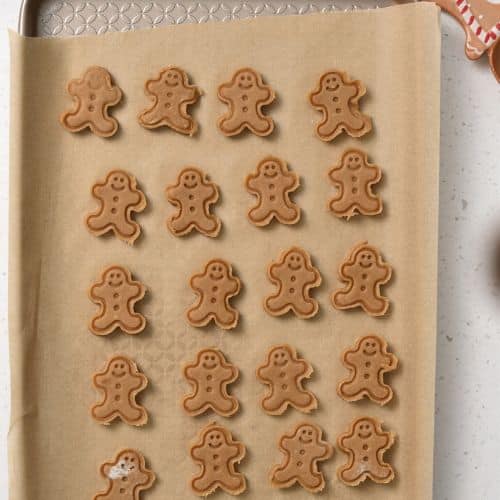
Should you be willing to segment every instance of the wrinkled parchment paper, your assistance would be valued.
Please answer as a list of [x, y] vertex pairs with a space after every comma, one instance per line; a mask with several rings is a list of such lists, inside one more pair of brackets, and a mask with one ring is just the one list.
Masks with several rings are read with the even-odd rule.
[[[179, 402], [188, 387], [180, 374], [181, 367], [202, 346], [219, 346], [242, 373], [232, 391], [241, 401], [241, 411], [231, 419], [218, 418], [249, 450], [239, 469], [248, 477], [247, 499], [309, 498], [303, 489], [272, 491], [268, 481], [268, 469], [282, 458], [275, 444], [281, 433], [305, 418], [321, 425], [332, 444], [355, 416], [376, 415], [399, 437], [389, 456], [398, 476], [390, 486], [345, 487], [334, 474], [346, 457], [340, 450], [322, 467], [328, 483], [323, 497], [342, 499], [430, 499], [432, 478], [436, 293], [439, 102], [439, 34], [437, 9], [429, 3], [380, 10], [171, 27], [150, 31], [68, 39], [24, 39], [12, 33], [12, 100], [10, 322], [13, 406], [10, 438], [11, 500], [88, 499], [106, 485], [97, 472], [100, 464], [125, 446], [142, 450], [159, 480], [146, 496], [149, 500], [194, 498], [187, 484], [197, 469], [188, 457], [188, 444], [214, 415], [191, 418], [182, 413]], [[146, 332], [133, 338], [120, 333], [100, 339], [87, 331], [87, 322], [96, 309], [87, 297], [87, 289], [105, 266], [115, 263], [127, 266], [150, 289], [141, 309], [150, 322]], [[388, 318], [374, 319], [361, 312], [334, 311], [328, 296], [337, 285], [336, 268], [351, 247], [364, 239], [377, 246], [394, 269], [394, 279], [385, 289], [393, 304]], [[138, 217], [145, 234], [132, 248], [114, 238], [95, 238], [83, 226], [84, 215], [96, 206], [90, 194], [91, 185], [116, 166], [135, 174], [149, 201], [149, 209]], [[374, 132], [359, 140], [343, 137], [326, 145], [312, 131], [320, 115], [308, 105], [307, 95], [323, 71], [338, 67], [366, 84], [369, 94], [362, 101], [362, 109], [373, 118]], [[104, 140], [88, 134], [73, 135], [61, 129], [57, 116], [72, 103], [65, 93], [65, 83], [95, 63], [108, 68], [127, 97], [114, 112], [122, 128], [114, 139]], [[241, 66], [255, 67], [278, 93], [277, 103], [269, 109], [278, 126], [271, 138], [243, 137], [229, 140], [216, 130], [216, 119], [226, 109], [216, 96], [216, 87]], [[151, 382], [140, 400], [150, 412], [150, 424], [137, 430], [119, 422], [106, 428], [93, 421], [88, 411], [97, 396], [91, 386], [91, 375], [116, 351], [133, 357]], [[339, 361], [342, 350], [370, 331], [386, 337], [402, 365], [390, 378], [397, 398], [384, 409], [368, 402], [348, 404], [336, 396], [336, 383], [347, 373]], [[267, 264], [290, 245], [300, 245], [310, 252], [324, 279], [316, 294], [322, 308], [314, 320], [269, 317], [262, 309], [262, 298], [273, 289], [266, 276]], [[143, 92], [144, 82], [168, 64], [183, 66], [205, 93], [194, 112], [202, 127], [195, 139], [166, 130], [152, 132], [139, 127], [136, 117], [148, 102]], [[255, 370], [272, 344], [290, 342], [315, 368], [307, 387], [318, 396], [319, 409], [307, 417], [291, 409], [282, 417], [267, 416], [258, 405], [264, 387], [255, 380]], [[225, 225], [221, 236], [213, 240], [200, 235], [179, 239], [167, 232], [164, 220], [172, 212], [163, 191], [184, 165], [199, 165], [220, 187], [222, 198], [215, 210]], [[268, 154], [280, 156], [301, 176], [302, 188], [294, 197], [303, 209], [303, 221], [295, 227], [254, 228], [245, 217], [254, 200], [243, 188], [244, 177]], [[234, 303], [241, 312], [241, 324], [234, 332], [190, 328], [183, 315], [194, 298], [187, 279], [212, 256], [230, 260], [245, 289]], [[378, 189], [385, 204], [384, 216], [337, 220], [325, 207], [334, 192], [326, 173], [348, 146], [362, 147], [383, 170], [385, 179]]]

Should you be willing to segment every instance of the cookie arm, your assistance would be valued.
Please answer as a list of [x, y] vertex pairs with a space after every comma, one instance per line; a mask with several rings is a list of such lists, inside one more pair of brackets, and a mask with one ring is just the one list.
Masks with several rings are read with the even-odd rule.
[[265, 381], [271, 382], [272, 380], [272, 368], [270, 364], [266, 362], [266, 365], [264, 365], [258, 368], [257, 373], [257, 377]]
[[98, 299], [104, 299], [103, 291], [108, 287], [105, 283], [97, 283], [92, 286], [89, 292], [89, 294], [93, 300], [95, 298]]

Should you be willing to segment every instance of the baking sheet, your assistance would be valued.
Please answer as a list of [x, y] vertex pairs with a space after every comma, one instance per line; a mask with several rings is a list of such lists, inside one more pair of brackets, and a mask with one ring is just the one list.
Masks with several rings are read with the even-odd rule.
[[[320, 408], [308, 418], [322, 426], [332, 444], [353, 418], [366, 414], [376, 416], [399, 437], [390, 455], [399, 477], [388, 487], [367, 484], [354, 490], [338, 482], [335, 471], [346, 457], [339, 451], [323, 467], [328, 482], [324, 498], [431, 499], [436, 307], [437, 214], [439, 121], [439, 41], [438, 10], [428, 3], [374, 11], [304, 16], [172, 27], [159, 30], [64, 40], [24, 39], [12, 33], [12, 111], [10, 263], [10, 327], [12, 378], [12, 425], [9, 437], [11, 499], [89, 498], [104, 486], [97, 467], [122, 447], [135, 447], [144, 453], [159, 479], [146, 498], [193, 498], [187, 483], [196, 469], [188, 456], [188, 443], [214, 415], [191, 419], [182, 413], [179, 402], [188, 387], [181, 377], [180, 366], [203, 346], [219, 346], [240, 369], [242, 376], [232, 391], [241, 400], [242, 412], [228, 420], [216, 417], [247, 445], [248, 454], [240, 468], [248, 478], [248, 498], [309, 498], [303, 490], [272, 491], [267, 480], [268, 469], [282, 458], [274, 444], [283, 431], [305, 417], [294, 410], [281, 417], [269, 417], [258, 407], [263, 388], [253, 375], [270, 345], [288, 341], [314, 366], [315, 374], [307, 386], [318, 396]], [[362, 107], [374, 120], [375, 132], [359, 141], [344, 137], [328, 145], [313, 136], [318, 114], [308, 105], [307, 94], [323, 70], [339, 67], [365, 83], [370, 91]], [[334, 311], [328, 296], [337, 285], [336, 268], [350, 247], [364, 239], [377, 246], [394, 269], [394, 278], [386, 290], [394, 305], [387, 319], [373, 319], [362, 313]], [[146, 332], [133, 338], [121, 334], [99, 339], [89, 333], [86, 324], [95, 310], [86, 290], [102, 269], [113, 262], [127, 266], [151, 290], [142, 308], [150, 323]], [[93, 63], [108, 67], [127, 97], [115, 113], [122, 130], [114, 140], [65, 133], [56, 118], [70, 103], [64, 91], [65, 83]], [[145, 234], [135, 248], [114, 239], [93, 237], [83, 226], [83, 216], [95, 207], [89, 191], [92, 183], [116, 166], [135, 174], [149, 201], [150, 210], [138, 217]], [[342, 402], [335, 393], [336, 383], [346, 373], [339, 360], [342, 350], [368, 331], [387, 337], [402, 366], [391, 378], [397, 399], [386, 408]], [[91, 388], [91, 374], [114, 352], [122, 352], [135, 359], [152, 384], [140, 399], [150, 412], [151, 423], [141, 430], [118, 424], [103, 428], [89, 417], [89, 408], [97, 396]], [[255, 66], [278, 94], [278, 103], [270, 109], [279, 129], [270, 139], [247, 136], [237, 139], [224, 138], [214, 124], [225, 108], [216, 98], [216, 86], [242, 65]], [[206, 93], [195, 112], [202, 131], [194, 140], [168, 131], [153, 132], [142, 129], [135, 119], [147, 102], [142, 89], [145, 80], [167, 64], [183, 66]], [[176, 239], [165, 229], [165, 220], [171, 209], [164, 197], [164, 187], [185, 164], [199, 165], [219, 184], [222, 198], [216, 210], [225, 225], [221, 237], [213, 240], [200, 236]], [[262, 312], [262, 298], [272, 289], [264, 270], [283, 248], [296, 244], [309, 250], [324, 279], [316, 294], [322, 308], [317, 319], [273, 318]], [[252, 228], [245, 216], [252, 199], [243, 187], [244, 176], [267, 154], [281, 156], [302, 179], [302, 188], [295, 198], [303, 210], [303, 222], [296, 227]], [[326, 211], [326, 202], [335, 190], [327, 181], [327, 170], [348, 146], [362, 147], [384, 171], [385, 179], [379, 190], [385, 205], [385, 216], [340, 221]], [[211, 256], [230, 260], [245, 288], [235, 303], [241, 313], [241, 325], [234, 333], [190, 328], [182, 315], [194, 298], [187, 279]]]

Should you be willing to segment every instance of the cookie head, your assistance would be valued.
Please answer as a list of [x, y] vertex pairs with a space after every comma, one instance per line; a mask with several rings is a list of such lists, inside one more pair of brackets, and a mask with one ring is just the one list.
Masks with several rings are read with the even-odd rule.
[[355, 424], [354, 431], [354, 435], [358, 437], [359, 439], [363, 440], [367, 440], [376, 434], [376, 430], [373, 422], [368, 419], [361, 419]]
[[131, 373], [131, 368], [128, 360], [122, 357], [114, 358], [110, 365], [110, 372], [113, 377], [118, 378], [123, 378]]
[[370, 357], [379, 354], [381, 351], [382, 347], [379, 339], [375, 337], [366, 337], [362, 342], [360, 347], [363, 354]]
[[117, 460], [117, 466], [120, 470], [123, 475], [127, 475], [133, 472], [139, 468], [139, 464], [140, 460], [138, 454], [131, 450], [125, 450], [118, 455]]
[[101, 69], [102, 68], [94, 67], [87, 71], [85, 78], [86, 82], [89, 86], [91, 88], [95, 90], [108, 86], [108, 80], [106, 72]]
[[176, 87], [182, 84], [183, 82], [183, 76], [181, 72], [176, 68], [169, 68], [163, 75], [163, 80], [167, 87]]
[[270, 159], [260, 164], [258, 170], [259, 175], [262, 175], [264, 178], [273, 179], [277, 177], [283, 173], [281, 165], [276, 160]]
[[213, 281], [217, 282], [224, 279], [229, 277], [229, 271], [227, 265], [222, 261], [215, 260], [211, 262], [208, 266], [207, 273], [209, 278]]
[[120, 171], [113, 171], [108, 174], [106, 180], [106, 184], [114, 191], [118, 193], [127, 189], [130, 189], [129, 178], [124, 172]]
[[221, 359], [220, 355], [217, 351], [213, 350], [205, 350], [201, 356], [200, 363], [203, 368], [207, 370], [213, 370], [221, 366]]
[[205, 437], [205, 442], [207, 446], [211, 449], [218, 449], [226, 443], [226, 439], [224, 433], [219, 428], [215, 428], [208, 431]]
[[302, 254], [297, 250], [292, 250], [285, 256], [285, 264], [288, 269], [293, 272], [296, 272], [306, 267], [305, 259], [303, 254]]
[[258, 86], [256, 75], [252, 71], [245, 69], [238, 71], [235, 75], [235, 82], [237, 86], [241, 89], [246, 91]]
[[367, 247], [361, 247], [356, 253], [354, 257], [354, 261], [355, 265], [361, 267], [362, 269], [369, 270], [377, 265], [377, 256], [375, 252], [371, 248]]
[[320, 82], [321, 90], [330, 92], [334, 92], [338, 91], [342, 84], [342, 80], [341, 75], [336, 72], [330, 72], [323, 75]]
[[296, 432], [296, 436], [301, 443], [305, 445], [308, 445], [312, 443], [317, 442], [319, 437], [316, 429], [312, 426], [307, 424], [302, 424], [304, 425], [299, 426]]
[[195, 189], [202, 184], [203, 181], [200, 174], [197, 170], [193, 169], [186, 169], [181, 175], [180, 182], [183, 187], [187, 189]]
[[273, 349], [270, 353], [269, 358], [272, 365], [279, 367], [285, 367], [291, 360], [291, 355], [288, 349], [283, 346], [281, 346]]
[[104, 282], [112, 288], [119, 289], [124, 285], [127, 280], [124, 272], [121, 268], [113, 267], [108, 269], [104, 275]]
[[342, 166], [346, 167], [351, 170], [356, 170], [362, 167], [363, 163], [363, 159], [361, 154], [359, 152], [355, 151], [350, 151], [345, 155], [343, 159]]

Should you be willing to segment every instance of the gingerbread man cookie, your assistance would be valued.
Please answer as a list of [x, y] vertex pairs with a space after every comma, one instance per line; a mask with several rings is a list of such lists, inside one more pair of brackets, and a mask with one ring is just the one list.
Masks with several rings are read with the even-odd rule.
[[357, 149], [349, 149], [343, 154], [339, 165], [334, 166], [329, 172], [329, 177], [333, 183], [338, 189], [337, 195], [330, 200], [329, 205], [330, 210], [338, 217], [346, 217], [348, 221], [350, 218], [358, 213], [365, 215], [377, 215], [381, 213], [383, 209], [383, 205], [379, 196], [374, 194], [372, 190], [372, 186], [380, 181], [382, 177], [381, 169], [377, 166], [368, 162], [367, 154]]
[[147, 387], [148, 380], [138, 369], [134, 362], [125, 356], [113, 356], [106, 364], [104, 369], [94, 374], [93, 379], [93, 386], [102, 393], [102, 399], [90, 409], [94, 419], [100, 423], [107, 425], [118, 417], [129, 425], [138, 426], [146, 425], [148, 418], [145, 408], [136, 402], [136, 395]]
[[191, 416], [197, 416], [208, 410], [212, 410], [222, 416], [228, 417], [236, 413], [239, 407], [238, 400], [228, 394], [227, 386], [238, 378], [239, 371], [235, 366], [227, 362], [222, 352], [217, 349], [212, 348], [199, 351], [194, 362], [184, 367], [183, 374], [192, 387], [193, 391], [182, 399], [182, 405], [187, 414]]
[[99, 209], [86, 217], [86, 225], [90, 232], [98, 237], [111, 231], [120, 239], [132, 245], [141, 233], [141, 228], [132, 218], [132, 212], [142, 212], [146, 207], [146, 199], [142, 191], [137, 188], [136, 178], [121, 170], [115, 170], [108, 173], [104, 181], [96, 183], [92, 188], [92, 195], [100, 204]]
[[487, 50], [489, 58], [490, 67], [497, 80], [500, 82], [500, 3], [496, 0], [435, 0], [436, 4], [453, 16], [461, 25], [466, 35], [465, 52], [469, 59], [474, 60], [480, 58]]
[[130, 449], [126, 449], [119, 452], [113, 461], [104, 463], [100, 468], [100, 474], [108, 483], [106, 491], [100, 492], [93, 497], [93, 500], [140, 500], [141, 492], [150, 489], [155, 481], [155, 473], [146, 468], [144, 456], [140, 452]]
[[334, 292], [332, 296], [333, 306], [338, 309], [348, 309], [360, 307], [371, 316], [383, 316], [389, 308], [389, 300], [380, 294], [380, 286], [385, 284], [390, 280], [392, 273], [392, 267], [384, 262], [378, 249], [364, 242], [354, 247], [347, 258], [339, 268], [339, 279], [345, 283], [345, 287]]
[[317, 136], [324, 141], [331, 141], [344, 131], [352, 137], [360, 137], [371, 131], [372, 127], [371, 119], [359, 111], [359, 101], [366, 92], [365, 86], [358, 80], [351, 81], [346, 73], [338, 71], [329, 71], [321, 76], [318, 87], [309, 95], [309, 100], [312, 106], [323, 114], [321, 122], [316, 127]]
[[239, 319], [239, 312], [230, 305], [229, 300], [240, 292], [241, 284], [239, 279], [233, 275], [232, 268], [230, 264], [221, 259], [213, 259], [206, 264], [202, 273], [193, 275], [190, 280], [190, 286], [198, 297], [197, 301], [187, 312], [187, 317], [188, 321], [192, 326], [199, 327], [205, 326], [213, 320], [217, 326], [223, 329], [232, 329], [236, 327]]
[[95, 134], [102, 137], [111, 137], [118, 131], [118, 121], [109, 115], [109, 108], [119, 103], [122, 97], [122, 92], [120, 88], [112, 83], [111, 75], [106, 69], [96, 66], [88, 68], [81, 79], [72, 79], [67, 86], [67, 91], [72, 97], [74, 104], [73, 109], [62, 114], [59, 122], [69, 131], [74, 133], [88, 128]]
[[306, 361], [298, 357], [296, 351], [292, 346], [285, 344], [273, 347], [268, 354], [265, 363], [258, 368], [256, 374], [259, 381], [268, 386], [269, 389], [261, 401], [261, 407], [270, 415], [281, 415], [290, 406], [307, 414], [317, 408], [317, 399], [312, 393], [303, 388], [303, 380], [310, 378], [314, 368]]
[[352, 422], [349, 431], [339, 436], [337, 443], [339, 448], [348, 455], [348, 462], [340, 467], [337, 472], [339, 479], [349, 486], [356, 486], [368, 479], [380, 484], [388, 484], [396, 477], [392, 466], [383, 460], [383, 455], [393, 444], [396, 436], [390, 432], [383, 431], [381, 423], [374, 418], [369, 417], [357, 418]]
[[188, 106], [195, 103], [202, 94], [198, 87], [190, 84], [186, 72], [180, 68], [172, 66], [161, 70], [159, 76], [155, 79], [148, 80], [145, 85], [145, 93], [150, 97], [153, 102], [152, 106], [141, 113], [139, 117], [139, 122], [144, 128], [152, 129], [164, 126], [168, 127], [180, 133], [192, 136], [197, 132], [198, 125], [188, 113], [187, 110]]
[[268, 269], [268, 276], [271, 282], [279, 288], [276, 293], [267, 297], [264, 302], [264, 308], [270, 315], [277, 316], [283, 315], [290, 311], [300, 318], [307, 319], [316, 315], [319, 309], [318, 301], [310, 297], [310, 290], [320, 285], [322, 280], [318, 270], [312, 265], [310, 256], [306, 251], [298, 247], [293, 247], [282, 253], [277, 262], [273, 262]]
[[146, 321], [143, 315], [134, 311], [135, 304], [143, 298], [146, 292], [146, 288], [142, 283], [132, 280], [130, 271], [123, 267], [115, 265], [103, 270], [101, 277], [90, 289], [89, 296], [91, 301], [100, 307], [98, 311], [89, 324], [90, 331], [96, 335], [108, 335], [118, 328], [128, 334], [137, 334], [144, 330]]
[[216, 203], [219, 197], [218, 187], [215, 183], [208, 181], [207, 176], [199, 169], [195, 167], [186, 167], [178, 175], [176, 183], [167, 187], [166, 194], [168, 201], [177, 208], [177, 212], [168, 219], [167, 224], [168, 229], [176, 236], [182, 236], [188, 234], [194, 229], [207, 236], [212, 237], [216, 237], [219, 233], [221, 226], [221, 220], [210, 212], [212, 205]]
[[358, 339], [354, 348], [347, 349], [342, 356], [342, 362], [350, 372], [349, 377], [338, 384], [337, 391], [340, 397], [347, 401], [357, 401], [365, 397], [380, 405], [384, 405], [392, 399], [393, 391], [391, 387], [384, 383], [384, 374], [395, 370], [399, 364], [396, 356], [388, 351], [388, 346], [385, 340], [375, 335], [370, 335]]
[[242, 68], [235, 73], [230, 81], [219, 86], [218, 91], [218, 96], [220, 100], [229, 106], [229, 111], [219, 119], [218, 124], [219, 128], [224, 135], [229, 136], [239, 135], [245, 128], [259, 136], [266, 136], [272, 133], [274, 129], [274, 121], [269, 117], [263, 114], [262, 108], [275, 100], [275, 93], [271, 87], [264, 84], [261, 75], [251, 68]]
[[200, 472], [191, 480], [192, 491], [199, 496], [208, 496], [219, 488], [232, 495], [238, 495], [244, 492], [246, 488], [246, 481], [245, 476], [236, 470], [236, 466], [245, 457], [246, 449], [241, 442], [234, 440], [229, 430], [214, 423], [209, 423], [200, 433], [197, 440], [190, 450], [190, 454], [195, 463], [200, 466]]
[[272, 486], [278, 488], [287, 488], [297, 483], [308, 491], [315, 493], [322, 491], [325, 486], [325, 480], [323, 474], [319, 469], [318, 464], [329, 459], [333, 454], [333, 447], [326, 441], [322, 439], [322, 431], [317, 425], [305, 422], [299, 424], [290, 432], [283, 434], [278, 443], [279, 450], [286, 456], [281, 464], [273, 466], [270, 473]]
[[300, 208], [294, 203], [290, 199], [289, 195], [299, 187], [300, 183], [297, 175], [289, 171], [286, 162], [271, 156], [262, 160], [257, 167], [255, 172], [247, 176], [245, 184], [248, 191], [257, 197], [257, 204], [249, 210], [248, 215], [249, 220], [254, 224], [258, 226], [267, 226], [274, 218], [281, 223], [286, 224], [294, 224], [298, 222], [300, 218]]

